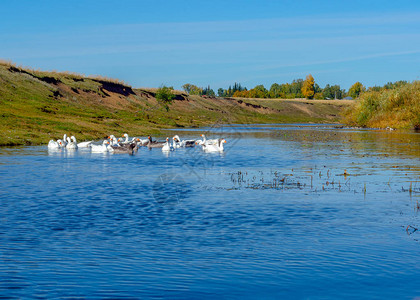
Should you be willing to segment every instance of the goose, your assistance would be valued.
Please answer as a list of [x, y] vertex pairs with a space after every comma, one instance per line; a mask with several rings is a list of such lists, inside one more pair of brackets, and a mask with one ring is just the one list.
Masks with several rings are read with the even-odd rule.
[[63, 139], [62, 139], [64, 147], [68, 146], [67, 145], [67, 134], [64, 134], [63, 137]]
[[114, 153], [127, 153], [132, 155], [134, 152], [135, 147], [136, 149], [136, 143], [130, 143], [132, 144], [128, 144], [117, 146], [113, 146], [115, 145], [110, 146], [113, 150]]
[[57, 142], [59, 144], [60, 148], [64, 148], [65, 146], [65, 145], [61, 139], [58, 139]]
[[215, 144], [203, 144], [202, 147], [205, 152], [222, 152], [224, 151], [224, 147], [223, 144], [227, 142], [225, 141], [227, 140], [219, 138], [217, 141], [219, 141]]
[[72, 150], [76, 150], [78, 148], [76, 142], [72, 141], [68, 136], [67, 138], [67, 142], [66, 149]]
[[173, 137], [174, 143], [176, 148], [185, 147], [194, 147], [196, 142], [195, 140], [181, 140], [178, 135], [176, 135]]
[[134, 137], [130, 140], [128, 134], [126, 133], [122, 136], [126, 138], [124, 139], [126, 140], [122, 141], [122, 144], [128, 144], [133, 142], [137, 139]]
[[149, 141], [147, 145], [150, 148], [162, 148], [163, 146], [166, 142], [161, 142], [153, 141], [151, 136], [149, 136], [148, 139]]
[[170, 145], [168, 136], [166, 139], [166, 141], [163, 146], [162, 149], [163, 152], [168, 151], [173, 151], [176, 149], [172, 146], [174, 145]]
[[149, 141], [148, 139], [144, 139], [136, 138], [137, 144], [139, 146], [147, 146], [149, 142]]
[[53, 141], [55, 140], [50, 140], [48, 144], [48, 149], [58, 149], [62, 147], [62, 143], [61, 140]]
[[109, 137], [108, 135], [108, 139], [109, 141], [111, 146], [117, 146], [119, 145], [118, 140], [114, 135], [110, 135]]
[[[97, 153], [104, 153], [109, 151], [108, 145], [109, 143], [110, 142], [106, 140], [105, 139], [101, 145], [97, 145], [93, 144], [91, 146], [91, 151]], [[112, 150], [111, 151], [112, 153]]]
[[92, 141], [88, 141], [79, 143], [78, 144], [76, 139], [75, 136], [71, 136], [71, 140], [75, 143], [76, 143], [77, 147], [80, 148], [87, 148], [92, 146], [90, 145], [94, 142]]
[[207, 140], [205, 135], [203, 134], [201, 134], [201, 137], [203, 137], [203, 140], [200, 141], [200, 140], [196, 142], [197, 144], [202, 145], [202, 146], [206, 144], [208, 145], [212, 144], [216, 144], [218, 143], [218, 139], [213, 139]]

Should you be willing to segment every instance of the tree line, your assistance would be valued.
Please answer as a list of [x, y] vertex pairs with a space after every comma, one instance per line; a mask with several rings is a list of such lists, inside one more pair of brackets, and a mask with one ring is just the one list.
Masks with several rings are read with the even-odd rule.
[[[347, 92], [338, 85], [333, 85], [327, 84], [323, 89], [318, 85], [310, 73], [305, 79], [296, 79], [289, 83], [277, 84], [279, 83], [273, 83], [269, 89], [265, 88], [264, 85], [258, 85], [253, 88], [248, 90], [247, 88], [236, 82], [227, 89], [219, 88], [217, 92], [218, 97], [232, 97], [255, 98], [276, 98], [291, 99], [295, 98], [318, 99], [342, 99], [347, 96], [354, 98], [358, 98], [360, 94], [366, 91], [381, 91], [385, 89], [394, 89], [407, 84], [407, 81], [398, 81], [394, 83], [390, 82], [381, 87], [376, 86], [367, 88], [360, 82], [353, 84]], [[184, 91], [191, 95], [204, 95], [212, 97], [216, 97], [216, 93], [208, 86], [204, 88], [188, 83], [182, 86]]]

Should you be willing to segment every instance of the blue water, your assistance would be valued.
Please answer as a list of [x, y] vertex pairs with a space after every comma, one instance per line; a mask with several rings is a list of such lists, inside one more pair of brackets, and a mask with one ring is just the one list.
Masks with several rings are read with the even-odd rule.
[[412, 132], [390, 132], [373, 130], [337, 129], [327, 126], [242, 125], [238, 126], [176, 131], [168, 131], [164, 137], [177, 133], [183, 138], [197, 137], [206, 130], [208, 138], [224, 135], [227, 141], [224, 154], [205, 154], [199, 149], [180, 149], [165, 155], [158, 149], [141, 149], [134, 155], [91, 153], [87, 151], [48, 151], [46, 147], [0, 148], [0, 296], [14, 298], [309, 298], [388, 298], [411, 299], [420, 296], [420, 233], [414, 229], [420, 227], [419, 209], [420, 191], [420, 134]]

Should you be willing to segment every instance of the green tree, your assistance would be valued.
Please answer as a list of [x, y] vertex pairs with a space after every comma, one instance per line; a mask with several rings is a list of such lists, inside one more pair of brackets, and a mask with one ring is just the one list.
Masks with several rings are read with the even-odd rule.
[[290, 84], [287, 84], [288, 91], [286, 95], [288, 99], [289, 98], [300, 98], [304, 97], [303, 93], [302, 92], [303, 83], [304, 83], [303, 79], [295, 79], [297, 80], [292, 80], [294, 81]]
[[169, 87], [162, 85], [157, 91], [155, 96], [157, 100], [166, 110], [167, 111], [169, 111], [169, 106], [172, 102], [175, 96], [172, 91], [172, 90], [174, 90]]
[[283, 85], [280, 85], [276, 83], [275, 83], [271, 85], [269, 92], [269, 97], [272, 98], [284, 98], [285, 94]]
[[392, 82], [388, 82], [388, 83], [384, 85], [384, 89], [396, 89], [401, 87], [407, 84], [409, 82], [405, 81], [397, 81], [393, 83]]
[[342, 99], [344, 95], [345, 91], [342, 89], [341, 89], [340, 85], [336, 85], [330, 86], [328, 83], [324, 88], [322, 92], [324, 100], [325, 99]]
[[324, 99], [323, 94], [319, 92], [314, 94], [314, 99], [321, 100], [319, 99]]
[[206, 88], [202, 89], [202, 91], [201, 95], [205, 95], [211, 97], [215, 97], [215, 91], [214, 93], [213, 89], [209, 88], [211, 87], [209, 86]]
[[358, 82], [357, 82], [351, 86], [348, 92], [348, 95], [353, 98], [357, 98], [359, 97], [361, 93], [365, 91], [365, 88], [362, 83]]
[[314, 92], [315, 94], [320, 93], [322, 93], [322, 89], [320, 87], [316, 82], [314, 85]]
[[227, 90], [224, 90], [224, 96], [228, 97], [232, 97], [234, 93], [238, 91], [240, 92], [246, 90], [244, 91], [248, 90], [244, 87], [242, 87], [240, 83], [236, 83], [236, 81], [233, 86], [234, 87], [230, 86], [229, 87]]
[[201, 95], [203, 91], [203, 89], [195, 85], [187, 83], [188, 84], [184, 84], [182, 87], [184, 91], [191, 95]]
[[218, 91], [218, 96], [220, 97], [224, 97], [225, 95], [225, 90], [223, 88], [219, 88]]
[[250, 90], [248, 94], [249, 96], [249, 98], [267, 98], [268, 96], [268, 92], [264, 85], [257, 85], [257, 86]]
[[189, 94], [191, 90], [193, 85], [188, 83], [186, 85], [185, 83], [182, 87], [182, 88], [185, 92]]
[[315, 82], [313, 76], [310, 74], [309, 74], [304, 82], [301, 90], [304, 97], [308, 99], [313, 99], [315, 92]]

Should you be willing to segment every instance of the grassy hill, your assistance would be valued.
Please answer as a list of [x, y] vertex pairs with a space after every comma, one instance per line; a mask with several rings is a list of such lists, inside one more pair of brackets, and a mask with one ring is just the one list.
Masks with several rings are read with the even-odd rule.
[[86, 77], [78, 74], [40, 71], [19, 67], [3, 61], [0, 65], [0, 145], [46, 144], [51, 138], [58, 139], [65, 133], [77, 136], [78, 140], [97, 139], [113, 134], [121, 134], [126, 132], [131, 135], [157, 134], [163, 128], [204, 126], [215, 123], [261, 123], [326, 122], [331, 123], [340, 121], [340, 111], [349, 105], [349, 101], [286, 100], [260, 99], [214, 98], [188, 95], [179, 91], [174, 91], [175, 98], [168, 112], [157, 101], [155, 97], [156, 89], [135, 89], [120, 81], [98, 77]]

